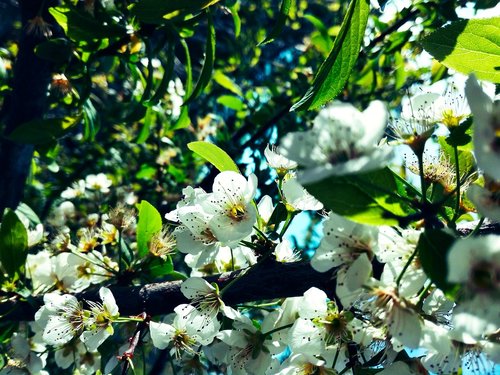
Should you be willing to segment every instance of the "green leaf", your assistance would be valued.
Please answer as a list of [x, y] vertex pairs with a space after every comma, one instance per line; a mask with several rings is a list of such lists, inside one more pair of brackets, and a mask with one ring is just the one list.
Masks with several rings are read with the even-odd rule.
[[217, 103], [221, 104], [228, 108], [232, 109], [235, 111], [239, 111], [243, 110], [245, 106], [244, 105], [243, 101], [239, 98], [235, 96], [229, 95], [223, 95], [218, 98], [217, 99]]
[[234, 2], [236, 3], [229, 7], [228, 8], [231, 13], [233, 20], [235, 37], [238, 38], [240, 34], [241, 30], [241, 20], [239, 14], [239, 6], [240, 6], [239, 2]]
[[130, 7], [130, 13], [135, 16], [141, 21], [146, 23], [157, 24], [165, 23], [167, 19], [170, 19], [182, 14], [194, 12], [198, 12], [220, 1], [221, 0], [200, 0], [178, 1], [152, 0], [141, 0]]
[[291, 107], [290, 111], [301, 110], [308, 110], [317, 108], [334, 98], [342, 89], [347, 81], [357, 59], [360, 49], [367, 23], [370, 8], [368, 0], [352, 0], [350, 4], [333, 47], [329, 55], [320, 67], [318, 72], [314, 79], [312, 85], [303, 97]]
[[[476, 164], [474, 156], [472, 152], [465, 149], [458, 147], [458, 159], [460, 174], [462, 178], [476, 171]], [[442, 136], [438, 137], [438, 141], [446, 158], [450, 161], [453, 166], [455, 166], [457, 162], [455, 156], [453, 147], [449, 145], [448, 141], [448, 137]]]
[[[158, 87], [155, 92], [151, 98], [142, 103], [147, 106], [152, 106], [156, 105], [163, 99], [168, 88], [168, 85], [172, 78], [172, 74], [174, 69], [175, 54], [174, 47], [175, 47], [174, 43], [170, 43], [167, 52], [167, 60], [163, 64], [163, 76]], [[148, 73], [153, 75], [153, 70]]]
[[17, 272], [24, 266], [28, 252], [28, 235], [25, 227], [13, 210], [6, 209], [0, 228], [0, 261], [5, 271], [10, 277], [14, 277]]
[[235, 163], [228, 154], [217, 146], [211, 143], [203, 141], [197, 141], [188, 143], [187, 147], [191, 150], [216, 167], [220, 171], [234, 171], [240, 173], [238, 168]]
[[161, 277], [170, 274], [174, 269], [172, 260], [170, 256], [165, 260], [164, 260], [158, 257], [154, 258], [148, 265], [148, 273], [153, 277]]
[[184, 103], [184, 105], [190, 102], [201, 94], [201, 93], [210, 81], [212, 74], [214, 65], [215, 57], [215, 46], [216, 42], [215, 29], [213, 20], [210, 10], [209, 12], [208, 8], [206, 12], [208, 21], [208, 30], [205, 49], [205, 60], [204, 60], [200, 76], [198, 80], [192, 93]]
[[451, 146], [467, 146], [472, 141], [472, 137], [469, 133], [469, 129], [471, 128], [472, 122], [472, 118], [468, 118], [468, 119], [458, 126], [450, 128], [450, 135], [446, 139], [446, 143]]
[[213, 75], [213, 79], [220, 85], [238, 96], [243, 97], [243, 93], [240, 87], [230, 78], [221, 71], [217, 70]]
[[473, 73], [480, 79], [488, 80], [496, 83], [500, 83], [500, 17], [492, 18], [464, 20], [457, 21], [437, 30], [426, 37], [422, 42], [424, 49], [444, 65], [465, 74]]
[[262, 45], [270, 43], [278, 37], [286, 23], [288, 16], [290, 10], [295, 0], [282, 0], [279, 13], [277, 18], [274, 22], [274, 26], [270, 33], [266, 37], [263, 41], [257, 45]]
[[436, 229], [432, 229], [430, 230], [426, 230], [420, 237], [417, 246], [419, 260], [425, 272], [435, 285], [448, 295], [452, 294], [456, 290], [456, 286], [447, 282], [448, 267], [447, 256], [450, 249], [456, 238], [442, 230]]
[[76, 117], [70, 117], [35, 120], [30, 121], [22, 124], [13, 130], [7, 137], [9, 139], [16, 142], [21, 143], [37, 145], [52, 143], [65, 134], [73, 126], [82, 118], [78, 116]]
[[49, 8], [49, 12], [63, 29], [69, 38], [76, 41], [91, 41], [97, 39], [102, 39], [116, 37], [121, 37], [126, 35], [127, 31], [125, 27], [115, 24], [110, 16], [103, 20], [90, 14], [82, 9], [81, 10], [70, 6], [62, 6], [60, 7], [53, 7]]
[[97, 133], [100, 127], [99, 117], [95, 108], [91, 100], [87, 99], [83, 104], [82, 109], [84, 129], [83, 136], [84, 140], [94, 141]]
[[[192, 75], [192, 69], [189, 48], [185, 40], [181, 38], [180, 42], [183, 48], [185, 55], [186, 60], [185, 64], [186, 76], [186, 81], [184, 85], [185, 89], [185, 95], [183, 101], [187, 101], [187, 99], [191, 94], [193, 88]], [[189, 116], [188, 106], [182, 106], [180, 115], [176, 122], [172, 127], [172, 130], [180, 129], [185, 128], [189, 126], [191, 122]]]
[[351, 220], [361, 223], [376, 225], [398, 225], [399, 221], [416, 212], [409, 204], [407, 188], [400, 179], [388, 168], [362, 174], [343, 176], [332, 176], [320, 181], [305, 186], [310, 193], [324, 204], [326, 208]]
[[68, 62], [71, 57], [73, 53], [73, 49], [70, 43], [67, 39], [61, 38], [56, 38], [43, 42], [39, 44], [35, 47], [35, 54], [39, 57], [46, 60], [56, 63], [64, 63]]
[[157, 233], [161, 231], [162, 227], [162, 221], [160, 213], [148, 202], [142, 199], [139, 209], [137, 229], [137, 245], [138, 253], [140, 257], [144, 257], [149, 251], [149, 243], [152, 237]]

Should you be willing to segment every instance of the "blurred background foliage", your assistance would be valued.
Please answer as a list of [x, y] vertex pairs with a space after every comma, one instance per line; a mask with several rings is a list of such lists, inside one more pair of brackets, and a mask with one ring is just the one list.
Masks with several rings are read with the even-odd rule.
[[[126, 1], [27, 1], [23, 6], [35, 11], [35, 16], [23, 24], [17, 1], [1, 0], [0, 5], [0, 99], [2, 121], [8, 111], [15, 65], [21, 35], [24, 31], [39, 36], [35, 55], [50, 63], [52, 79], [48, 91], [48, 105], [43, 117], [21, 125], [9, 138], [36, 146], [23, 199], [43, 220], [68, 185], [90, 174], [105, 173], [113, 179], [113, 198], [116, 202], [148, 200], [163, 213], [173, 208], [184, 186], [198, 184], [209, 189], [216, 171], [207, 166], [187, 149], [186, 143], [196, 140], [209, 140], [228, 152], [244, 171], [253, 171], [262, 181], [271, 180], [270, 171], [262, 161], [264, 148], [287, 132], [309, 127], [316, 111], [290, 112], [290, 108], [307, 90], [317, 70], [330, 51], [349, 2], [315, 0], [279, 1], [198, 0], [187, 3], [156, 0]], [[467, 5], [479, 9], [495, 5], [493, 1], [421, 1], [404, 2], [380, 1], [380, 9], [372, 8], [362, 49], [355, 67], [338, 99], [351, 102], [361, 108], [374, 99], [385, 100], [393, 110], [414, 84], [429, 84], [447, 76], [447, 69], [441, 64], [422, 58], [421, 37], [457, 18], [456, 9]], [[280, 15], [280, 6], [290, 5], [288, 13]], [[269, 183], [269, 192], [262, 188], [262, 194], [277, 194]], [[269, 42], [265, 36], [275, 37]]]

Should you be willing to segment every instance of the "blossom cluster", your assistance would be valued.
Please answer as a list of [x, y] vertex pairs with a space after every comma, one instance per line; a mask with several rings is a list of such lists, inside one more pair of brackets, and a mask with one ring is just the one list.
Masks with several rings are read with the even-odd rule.
[[[65, 370], [73, 365], [81, 373], [112, 372], [118, 358], [130, 362], [138, 344], [167, 351], [172, 373], [208, 373], [216, 371], [234, 374], [355, 374], [357, 369], [378, 369], [381, 374], [454, 373], [465, 367], [484, 374], [500, 361], [500, 235], [478, 235], [482, 223], [500, 221], [498, 131], [499, 106], [486, 94], [474, 77], [469, 77], [465, 89], [466, 98], [424, 94], [411, 99], [398, 121], [387, 127], [389, 114], [384, 103], [375, 100], [362, 112], [350, 104], [335, 102], [320, 111], [310, 130], [286, 134], [278, 147], [268, 146], [263, 153], [274, 177], [275, 196], [260, 196], [258, 177], [225, 170], [216, 175], [210, 192], [188, 185], [176, 207], [165, 214], [167, 225], [152, 225], [123, 206], [104, 214], [94, 213], [83, 215], [73, 210], [71, 201], [87, 194], [106, 194], [113, 183], [104, 175], [89, 176], [63, 192], [49, 226], [55, 235], [48, 241], [43, 228], [25, 221], [32, 249], [26, 260], [26, 281], [35, 296], [43, 297], [43, 306], [36, 312], [35, 321], [12, 335], [7, 364], [0, 374], [19, 369], [42, 375], [51, 347], [56, 365]], [[329, 273], [329, 287], [318, 285], [296, 293], [292, 297], [230, 305], [227, 301], [227, 291], [245, 283], [245, 276], [266, 262], [279, 263], [308, 262], [316, 273]], [[165, 317], [121, 317], [109, 285], [115, 282], [137, 284], [157, 276], [181, 279], [180, 290], [186, 300]], [[396, 149], [403, 143], [417, 160], [417, 168], [406, 167], [421, 178], [414, 185], [398, 175], [412, 196], [400, 195], [413, 210], [407, 215], [379, 215], [370, 210], [373, 205], [388, 210], [392, 203], [384, 194], [391, 194], [373, 176], [394, 166]], [[323, 198], [332, 181], [348, 181], [348, 185], [371, 199], [365, 216], [339, 209], [340, 202]], [[313, 252], [303, 251], [289, 237], [290, 224], [305, 210], [305, 216], [321, 221], [323, 236]], [[437, 127], [445, 127], [448, 135], [441, 136], [436, 160], [442, 169], [433, 166], [426, 145]], [[458, 133], [473, 127], [474, 157], [456, 141]], [[74, 294], [98, 285], [101, 302], [77, 299]], [[470, 215], [480, 217], [476, 228], [462, 233], [460, 227]], [[189, 277], [173, 270], [173, 258], [183, 261]], [[102, 369], [100, 349], [109, 344], [104, 353], [114, 352]], [[373, 186], [357, 186], [359, 175], [378, 189], [372, 197]], [[468, 154], [478, 165], [462, 164]], [[411, 357], [411, 349], [421, 349], [420, 355]], [[383, 138], [386, 131], [395, 141]], [[78, 222], [78, 230], [69, 222]]]

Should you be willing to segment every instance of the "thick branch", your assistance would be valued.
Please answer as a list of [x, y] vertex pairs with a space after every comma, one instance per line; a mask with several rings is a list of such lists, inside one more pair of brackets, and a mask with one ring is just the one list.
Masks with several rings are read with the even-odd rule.
[[[315, 286], [327, 291], [332, 289], [331, 272], [320, 273], [312, 269], [308, 262], [282, 264], [273, 261], [263, 264], [250, 272], [232, 285], [224, 294], [224, 300], [226, 304], [233, 305], [261, 300], [300, 296], [309, 288]], [[170, 313], [177, 305], [190, 302], [183, 296], [180, 290], [181, 281], [166, 282], [149, 284], [143, 286], [129, 287], [110, 286], [117, 302], [121, 316], [136, 315], [144, 312], [151, 316]], [[4, 320], [17, 321], [26, 321], [33, 320], [34, 314], [43, 303], [42, 298], [37, 298], [27, 301], [20, 301], [14, 298], [0, 303], [0, 316], [4, 316]], [[205, 278], [210, 282], [216, 282], [221, 289], [242, 272], [236, 271], [231, 273]], [[93, 290], [76, 295], [80, 299], [99, 301], [98, 290]]]
[[[48, 1], [44, 4], [43, 0], [25, 0], [19, 2], [22, 22], [21, 35], [19, 43], [19, 50], [14, 67], [14, 75], [11, 94], [6, 101], [3, 109], [5, 117], [5, 126], [3, 130], [3, 136], [8, 136], [15, 128], [24, 123], [36, 119], [41, 119], [47, 108], [47, 90], [51, 77], [51, 63], [36, 56], [34, 50], [37, 44], [45, 40], [44, 36], [29, 27], [29, 23], [37, 14], [42, 14], [48, 23], [51, 19], [47, 11], [48, 6], [54, 1]], [[16, 143], [5, 138], [0, 140], [0, 217], [5, 207], [16, 208], [22, 198], [25, 182], [29, 172], [34, 148], [31, 144]], [[51, 27], [53, 32], [57, 29], [53, 23]], [[43, 5], [45, 9], [38, 13]]]

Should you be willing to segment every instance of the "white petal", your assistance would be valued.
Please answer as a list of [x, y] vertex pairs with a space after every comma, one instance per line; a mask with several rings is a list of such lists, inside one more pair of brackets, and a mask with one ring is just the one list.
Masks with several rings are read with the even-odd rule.
[[150, 330], [150, 335], [154, 346], [159, 349], [165, 349], [169, 344], [172, 340], [172, 338], [175, 332], [175, 328], [171, 325], [164, 323], [159, 323], [151, 321], [149, 324]]

